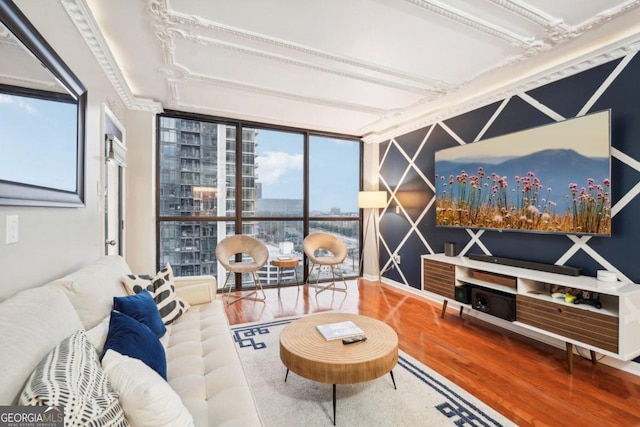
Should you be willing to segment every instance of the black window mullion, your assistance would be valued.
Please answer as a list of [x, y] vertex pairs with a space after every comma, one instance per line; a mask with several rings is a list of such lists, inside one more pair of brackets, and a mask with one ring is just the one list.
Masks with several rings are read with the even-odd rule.
[[[363, 209], [358, 209], [359, 217], [359, 240], [358, 244], [359, 250], [359, 257], [360, 261], [359, 264], [358, 277], [362, 277], [363, 273], [363, 267], [362, 256], [364, 255], [363, 240], [364, 235], [363, 232]], [[359, 184], [359, 191], [363, 191], [364, 179], [363, 181], [364, 159], [364, 142], [360, 140], [360, 150], [359, 161], [360, 165]], [[378, 235], [374, 237], [378, 240]]]
[[[309, 164], [310, 166], [309, 157], [309, 132], [304, 132], [303, 153], [303, 182], [304, 180], [303, 189], [303, 236], [307, 236], [309, 233], [309, 190]], [[303, 250], [303, 283], [307, 283], [308, 279], [308, 262], [306, 254]]]
[[[235, 185], [236, 189], [235, 196], [235, 202], [236, 206], [235, 211], [235, 234], [243, 234], [243, 185], [242, 181], [243, 173], [242, 156], [243, 152], [242, 148], [243, 142], [243, 127], [242, 123], [237, 123], [236, 126], [235, 151], [236, 155], [235, 170]], [[242, 273], [235, 273], [235, 290], [242, 290]], [[236, 254], [236, 262], [242, 262], [242, 254]]]

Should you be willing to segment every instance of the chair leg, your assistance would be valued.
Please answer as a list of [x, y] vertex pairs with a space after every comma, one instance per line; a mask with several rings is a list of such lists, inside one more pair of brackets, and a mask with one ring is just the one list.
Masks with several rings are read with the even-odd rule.
[[319, 281], [321, 274], [322, 265], [318, 265], [318, 275], [316, 279], [315, 290], [316, 294], [328, 289], [333, 285], [333, 281], [331, 285], [324, 286], [320, 286]]
[[261, 299], [259, 298], [254, 298], [257, 300], [265, 301], [266, 299], [266, 295], [264, 289], [262, 285], [259, 277], [256, 270], [252, 272], [254, 283], [255, 288], [257, 294], [258, 288], [262, 293], [263, 297]]
[[[223, 286], [223, 294], [224, 292], [224, 291], [227, 286], [228, 281], [231, 274], [230, 270], [229, 272], [228, 270], [226, 277], [225, 282]], [[231, 294], [231, 284], [229, 284], [229, 288], [225, 296], [226, 296], [227, 300], [227, 305], [230, 304], [229, 299], [230, 298], [231, 298], [230, 292]]]
[[[255, 290], [247, 294], [239, 296], [231, 296], [231, 285], [229, 285], [229, 290], [226, 295], [227, 299], [227, 305], [229, 305], [239, 301], [243, 299], [249, 299], [257, 301], [266, 301], [266, 295], [264, 290], [262, 286], [256, 271], [252, 272], [253, 282], [254, 280]], [[262, 293], [262, 298], [254, 297], [258, 292], [259, 289]], [[224, 287], [226, 287], [229, 276], [232, 272], [228, 272]], [[233, 297], [232, 301], [228, 300]]]
[[[347, 285], [346, 280], [344, 276], [344, 272], [341, 267], [340, 271], [340, 275], [342, 280], [344, 284], [344, 287], [345, 293], [347, 289]], [[335, 266], [332, 266], [332, 270], [334, 267]]]
[[312, 286], [310, 282], [309, 281], [312, 275], [315, 264], [309, 262], [310, 266], [310, 268], [308, 272], [307, 279], [305, 285], [308, 285], [306, 286], [311, 287]]
[[313, 287], [316, 289], [316, 294], [323, 291], [327, 289], [327, 287], [320, 286], [319, 283], [319, 279], [321, 274], [321, 270], [322, 266], [317, 264], [318, 270], [318, 275], [316, 279], [316, 283], [314, 284], [310, 283], [310, 279], [312, 275], [313, 271], [316, 266], [316, 264], [314, 264], [310, 262], [310, 267], [311, 265], [308, 275], [306, 284], [308, 288]]
[[344, 288], [336, 288], [336, 280], [335, 267], [334, 265], [330, 265], [332, 279], [331, 283], [325, 286], [321, 286], [319, 283], [319, 279], [321, 266], [319, 266], [318, 273], [318, 277], [315, 285], [314, 286], [316, 289], [316, 294], [322, 292], [326, 290], [330, 290], [342, 292], [347, 292], [347, 286], [346, 281], [344, 278], [344, 274], [340, 275], [344, 283]]
[[346, 292], [347, 290], [347, 286], [345, 278], [344, 280], [344, 275], [341, 270], [340, 274], [341, 278], [342, 279], [344, 284], [344, 288], [338, 288], [336, 285], [336, 278], [335, 265], [331, 265], [330, 268], [331, 268], [332, 278], [332, 283], [331, 287], [332, 287], [334, 291]]
[[322, 265], [318, 265], [318, 275], [316, 280], [315, 289], [316, 294], [328, 289], [333, 285], [333, 281], [330, 285], [325, 286], [321, 286], [319, 283], [319, 279], [321, 274]]

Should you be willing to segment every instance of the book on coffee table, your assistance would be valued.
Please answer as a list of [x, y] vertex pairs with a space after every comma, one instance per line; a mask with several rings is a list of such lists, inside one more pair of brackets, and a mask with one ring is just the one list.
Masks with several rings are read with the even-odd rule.
[[344, 321], [340, 322], [318, 325], [316, 327], [317, 329], [326, 340], [333, 340], [352, 337], [357, 336], [364, 336], [364, 331], [361, 329], [351, 321]]

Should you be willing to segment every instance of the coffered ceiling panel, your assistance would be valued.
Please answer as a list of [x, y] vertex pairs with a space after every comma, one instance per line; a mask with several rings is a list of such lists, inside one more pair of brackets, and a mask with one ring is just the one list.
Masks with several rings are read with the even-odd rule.
[[[245, 90], [231, 87], [217, 87], [212, 91], [203, 90], [203, 85], [197, 82], [188, 81], [180, 84], [178, 90], [181, 94], [180, 105], [190, 111], [206, 111], [212, 115], [227, 117], [234, 117], [241, 116], [248, 120], [261, 122], [272, 123], [269, 119], [275, 115], [281, 115], [289, 120], [280, 122], [282, 125], [293, 126], [303, 121], [311, 124], [310, 128], [319, 129], [323, 124], [330, 123], [332, 127], [327, 127], [327, 131], [336, 132], [345, 127], [357, 126], [364, 127], [378, 116], [377, 111], [365, 112], [360, 109], [354, 110], [345, 115], [345, 106], [334, 106], [328, 102], [324, 104], [316, 103], [307, 105], [303, 111], [300, 107], [301, 102], [294, 99], [280, 98], [274, 103], [274, 95], [267, 93], [263, 94], [255, 93], [249, 100], [245, 95]], [[211, 105], [221, 106], [219, 110], [212, 109]], [[178, 108], [170, 104], [169, 108]]]
[[[182, 68], [189, 70], [189, 74], [194, 77], [198, 76], [202, 80], [215, 82], [220, 80], [232, 82], [255, 88], [262, 87], [285, 93], [295, 93], [302, 97], [320, 100], [324, 99], [347, 105], [351, 103], [364, 109], [375, 108], [380, 110], [401, 108], [406, 105], [419, 100], [424, 94], [420, 88], [359, 77], [353, 78], [351, 84], [347, 86], [343, 85], [344, 73], [332, 73], [322, 69], [310, 68], [300, 65], [296, 66], [276, 60], [264, 61], [259, 68], [253, 67], [250, 58], [242, 52], [228, 51], [223, 48], [204, 46], [195, 46], [184, 40], [176, 40], [174, 63]], [[292, 68], [298, 69], [302, 72], [292, 72]]]
[[[379, 141], [497, 99], [522, 86], [533, 87], [611, 59], [640, 45], [640, 0], [332, 0], [314, 1], [284, 0], [59, 0], [98, 57], [121, 72], [107, 74], [129, 88], [134, 98], [153, 100], [168, 108], [362, 136], [368, 141]], [[131, 108], [137, 108], [136, 100], [123, 100]], [[103, 45], [91, 42], [96, 39], [105, 41]]]

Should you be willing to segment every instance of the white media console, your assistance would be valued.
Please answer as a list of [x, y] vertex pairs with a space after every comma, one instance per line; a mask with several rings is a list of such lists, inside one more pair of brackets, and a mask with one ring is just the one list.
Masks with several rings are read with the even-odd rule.
[[[592, 360], [595, 364], [595, 351], [627, 362], [640, 354], [640, 285], [633, 283], [605, 282], [589, 276], [572, 276], [473, 260], [460, 256], [450, 257], [443, 254], [422, 255], [422, 290], [440, 296], [443, 301], [443, 317], [449, 300], [456, 300], [461, 304], [460, 313], [465, 306], [509, 320], [517, 327], [533, 331], [540, 335], [552, 337], [566, 343], [568, 369], [571, 374], [573, 367], [573, 345], [590, 350]], [[575, 304], [550, 296], [553, 285], [599, 294], [600, 308], [585, 304]], [[476, 301], [472, 300], [469, 293], [473, 290]]]

